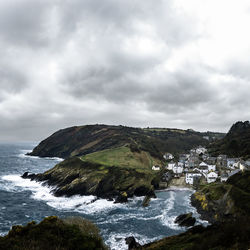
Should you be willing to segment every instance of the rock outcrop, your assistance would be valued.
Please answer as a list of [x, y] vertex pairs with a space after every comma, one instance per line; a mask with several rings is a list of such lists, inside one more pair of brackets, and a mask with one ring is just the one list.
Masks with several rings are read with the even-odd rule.
[[182, 214], [177, 217], [176, 216], [175, 223], [179, 224], [179, 226], [183, 226], [188, 227], [193, 226], [195, 224], [196, 220], [194, 217], [191, 216], [194, 214], [190, 213], [186, 213], [188, 214]]
[[130, 236], [132, 237], [129, 237], [125, 238], [126, 243], [128, 246], [128, 250], [142, 249], [141, 245], [136, 241], [134, 237]]
[[30, 178], [30, 179], [45, 183], [50, 186], [54, 187], [53, 193], [57, 196], [70, 196], [78, 194], [79, 195], [94, 195], [98, 197], [109, 199], [115, 199], [115, 202], [126, 202], [128, 197], [137, 196], [146, 196], [155, 197], [153, 185], [151, 183], [155, 176], [154, 173], [139, 171], [135, 169], [127, 168], [123, 167], [123, 168], [112, 166], [106, 166], [91, 162], [86, 162], [76, 157], [65, 160], [43, 174], [32, 174], [24, 173], [23, 178]]
[[198, 212], [200, 213], [203, 219], [208, 220], [211, 224], [219, 221], [224, 222], [224, 221], [233, 220], [237, 217], [242, 216], [246, 216], [250, 215], [250, 171], [243, 172], [245, 173], [240, 172], [230, 177], [226, 183], [216, 183], [208, 185], [203, 186], [192, 195], [191, 200], [192, 205], [196, 207]]

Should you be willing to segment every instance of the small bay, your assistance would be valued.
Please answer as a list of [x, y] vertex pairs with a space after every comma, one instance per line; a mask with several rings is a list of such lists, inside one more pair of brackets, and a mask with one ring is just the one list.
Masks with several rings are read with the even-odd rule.
[[55, 197], [52, 193], [52, 188], [20, 177], [26, 171], [34, 173], [43, 172], [51, 168], [62, 160], [57, 158], [43, 158], [26, 156], [25, 154], [33, 149], [36, 143], [18, 143], [14, 144], [0, 144], [0, 234], [3, 235], [9, 231], [12, 225], [20, 224], [23, 225], [32, 220], [38, 221], [42, 220], [45, 216], [56, 215], [60, 217], [77, 216], [81, 216], [94, 222], [100, 229], [105, 242], [112, 249], [127, 249], [124, 238], [129, 236], [133, 236], [142, 244], [144, 244], [168, 236], [177, 234], [186, 230], [174, 223], [175, 217], [182, 213], [193, 212], [198, 224], [207, 224], [199, 219], [199, 215], [190, 203], [190, 197], [193, 191], [188, 189], [171, 189], [157, 192], [157, 198], [151, 200], [150, 205], [145, 208], [141, 206], [143, 198], [136, 197], [132, 199], [126, 204], [115, 204], [111, 201], [100, 199], [92, 203], [95, 198], [94, 196], [74, 196], [69, 198], [65, 197]]

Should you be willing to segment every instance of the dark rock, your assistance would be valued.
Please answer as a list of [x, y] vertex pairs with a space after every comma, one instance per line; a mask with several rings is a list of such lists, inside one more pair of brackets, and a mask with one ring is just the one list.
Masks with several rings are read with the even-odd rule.
[[34, 180], [36, 178], [36, 174], [29, 174], [29, 172], [25, 172], [21, 177], [25, 179], [29, 179]]
[[201, 225], [197, 225], [197, 226], [192, 227], [187, 231], [193, 234], [200, 233], [202, 233], [207, 229]]
[[153, 193], [149, 192], [149, 194], [144, 197], [142, 204], [143, 207], [147, 207], [149, 204], [151, 200], [151, 198], [156, 198], [156, 196], [154, 192]]
[[196, 221], [196, 220], [193, 216], [192, 218], [192, 213], [188, 213], [186, 214], [182, 214], [177, 217], [176, 216], [175, 223], [176, 223], [180, 225], [181, 226], [185, 226], [189, 227], [194, 225]]
[[141, 245], [136, 241], [134, 237], [130, 236], [132, 237], [129, 237], [125, 238], [126, 243], [128, 246], [128, 250], [138, 249], [142, 249]]
[[143, 207], [147, 207], [149, 205], [151, 198], [150, 196], [145, 196], [144, 201], [143, 199], [142, 205]]
[[122, 192], [124, 193], [119, 194], [116, 198], [114, 203], [124, 203], [128, 202], [128, 197], [126, 192]]
[[20, 177], [24, 178], [28, 178], [29, 172], [26, 172]]
[[137, 187], [134, 191], [134, 195], [137, 196], [145, 196], [145, 195], [149, 196], [153, 198], [156, 198], [156, 196], [153, 190], [150, 188], [146, 186], [139, 186], [141, 187]]

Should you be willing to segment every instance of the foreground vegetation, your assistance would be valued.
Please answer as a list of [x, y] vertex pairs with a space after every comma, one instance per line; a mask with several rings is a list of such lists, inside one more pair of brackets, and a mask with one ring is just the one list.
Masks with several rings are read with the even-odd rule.
[[46, 217], [46, 218], [38, 224], [33, 221], [29, 223], [25, 226], [13, 226], [12, 228], [6, 236], [0, 238], [0, 249], [5, 250], [75, 250], [85, 250], [108, 249], [104, 244], [97, 227], [89, 221], [79, 217], [63, 219], [63, 220], [55, 216]]
[[221, 250], [245, 250], [249, 249], [250, 245], [250, 230], [249, 217], [241, 217], [233, 221], [211, 225], [206, 228], [202, 226], [196, 226], [190, 229], [186, 232], [175, 236], [165, 238], [159, 241], [144, 245], [142, 249], [172, 250], [204, 250], [208, 249]]

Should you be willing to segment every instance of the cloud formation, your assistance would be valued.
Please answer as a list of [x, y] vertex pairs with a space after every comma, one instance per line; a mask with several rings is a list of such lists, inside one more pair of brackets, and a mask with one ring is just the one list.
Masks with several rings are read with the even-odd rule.
[[104, 1], [90, 0], [12, 0], [0, 2], [0, 122], [0, 140], [40, 140], [58, 129], [68, 126], [97, 123], [118, 124], [147, 127], [147, 126], [189, 128], [204, 131], [208, 130], [225, 131], [237, 120], [249, 120], [250, 114], [249, 70], [250, 37], [248, 30], [250, 4], [246, 0], [238, 1], [192, 0], [188, 1], [182, 0], [161, 1], [108, 0]]

